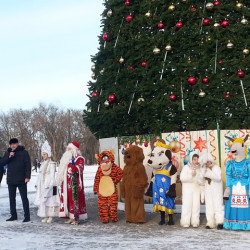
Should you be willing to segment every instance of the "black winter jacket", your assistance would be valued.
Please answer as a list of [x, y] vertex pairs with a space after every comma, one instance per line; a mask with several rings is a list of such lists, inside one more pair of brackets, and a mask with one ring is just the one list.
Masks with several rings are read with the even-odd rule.
[[30, 179], [31, 177], [31, 163], [30, 158], [28, 153], [23, 146], [18, 146], [13, 152], [15, 153], [13, 157], [9, 158], [9, 155], [12, 150], [9, 147], [4, 156], [0, 161], [0, 166], [8, 165], [7, 166], [7, 184], [12, 184], [16, 185], [17, 184], [21, 184], [25, 183], [26, 178]]

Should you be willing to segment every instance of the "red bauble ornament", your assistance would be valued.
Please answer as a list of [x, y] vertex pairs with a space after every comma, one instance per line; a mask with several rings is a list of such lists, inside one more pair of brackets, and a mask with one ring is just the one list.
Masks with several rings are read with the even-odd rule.
[[127, 0], [126, 2], [125, 0], [125, 5], [128, 6], [130, 5], [130, 2]]
[[148, 142], [144, 142], [144, 146], [147, 147], [148, 147]]
[[109, 34], [105, 33], [103, 35], [103, 39], [105, 42], [108, 38], [108, 35]]
[[92, 93], [92, 97], [97, 97], [98, 93], [96, 91]]
[[183, 27], [183, 23], [180, 21], [176, 23], [176, 27], [179, 28]]
[[213, 5], [214, 3], [214, 6], [219, 6], [220, 5], [220, 1], [214, 1]]
[[132, 66], [128, 66], [127, 69], [129, 70], [133, 70], [135, 68]]
[[116, 97], [115, 94], [110, 94], [108, 98], [109, 102], [112, 103], [116, 101]]
[[197, 81], [198, 80], [194, 77], [189, 77], [188, 79], [188, 83], [191, 85], [195, 85]]
[[126, 18], [127, 23], [128, 22], [131, 22], [133, 19], [132, 15], [128, 15]]
[[203, 19], [203, 25], [208, 26], [210, 24], [210, 20], [208, 19]]
[[209, 81], [208, 77], [205, 77], [202, 79], [202, 83], [206, 84], [210, 82]]
[[237, 72], [237, 74], [238, 76], [242, 78], [243, 78], [245, 74], [244, 71], [240, 70]]
[[177, 98], [176, 95], [171, 92], [170, 97], [169, 95], [170, 101], [174, 102], [175, 101], [176, 101]]
[[145, 61], [144, 61], [141, 63], [142, 67], [146, 67], [147, 66], [147, 62]]
[[222, 23], [220, 25], [225, 28], [225, 27], [229, 26], [229, 21], [227, 20], [226, 20], [222, 21]]
[[190, 10], [193, 12], [195, 12], [197, 10], [195, 6], [192, 6]]
[[231, 96], [228, 91], [225, 96], [225, 98], [230, 98]]
[[221, 64], [223, 63], [223, 60], [219, 60], [218, 63]]
[[164, 27], [164, 25], [161, 21], [160, 23], [159, 21], [158, 26], [159, 29], [163, 29]]

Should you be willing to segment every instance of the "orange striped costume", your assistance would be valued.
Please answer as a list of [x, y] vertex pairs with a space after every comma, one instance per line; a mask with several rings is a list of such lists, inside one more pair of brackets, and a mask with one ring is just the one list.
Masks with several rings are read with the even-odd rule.
[[98, 160], [99, 166], [95, 177], [94, 186], [94, 194], [98, 194], [98, 212], [100, 219], [103, 223], [109, 223], [109, 218], [114, 222], [118, 221], [117, 215], [118, 197], [117, 184], [122, 178], [122, 169], [117, 166], [114, 162], [114, 154], [110, 151], [104, 151], [98, 155]]

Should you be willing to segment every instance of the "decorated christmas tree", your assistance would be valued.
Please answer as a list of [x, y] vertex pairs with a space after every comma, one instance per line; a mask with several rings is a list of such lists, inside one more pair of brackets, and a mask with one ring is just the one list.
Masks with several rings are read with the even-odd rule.
[[103, 30], [99, 37], [100, 45], [99, 51], [92, 58], [92, 79], [89, 83], [89, 100], [84, 116], [84, 121], [95, 134], [100, 137], [108, 137], [120, 135], [150, 134], [168, 131], [177, 131], [211, 129], [227, 129], [248, 128], [250, 123], [250, 72], [249, 45], [250, 29], [249, 25], [250, 11], [250, 5], [249, 0], [225, 0], [213, 1], [179, 0], [168, 1], [162, 0], [104, 0], [105, 9], [102, 15], [102, 22]]

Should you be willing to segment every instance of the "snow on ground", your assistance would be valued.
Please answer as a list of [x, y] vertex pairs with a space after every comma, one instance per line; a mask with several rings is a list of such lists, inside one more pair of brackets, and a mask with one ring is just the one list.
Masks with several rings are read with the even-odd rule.
[[32, 221], [28, 223], [22, 223], [23, 215], [22, 204], [19, 194], [17, 195], [18, 221], [10, 222], [5, 221], [9, 216], [9, 209], [8, 192], [5, 177], [0, 188], [0, 249], [5, 250], [16, 249], [21, 250], [26, 249], [30, 250], [37, 249], [59, 250], [64, 249], [214, 249], [248, 249], [250, 244], [250, 232], [236, 231], [229, 231], [225, 230], [219, 231], [215, 229], [209, 230], [205, 230], [205, 217], [203, 213], [201, 216], [201, 226], [195, 229], [191, 228], [185, 229], [180, 226], [179, 222], [180, 218], [179, 214], [175, 215], [176, 226], [158, 226], [159, 217], [159, 213], [146, 213], [147, 223], [141, 225], [126, 223], [125, 217], [123, 211], [119, 211], [119, 221], [116, 223], [102, 224], [99, 220], [97, 206], [97, 197], [92, 193], [93, 182], [97, 166], [86, 166], [84, 177], [87, 207], [89, 219], [78, 226], [64, 224], [64, 220], [57, 218], [53, 224], [45, 224], [41, 223], [41, 219], [36, 215], [37, 210], [33, 203], [35, 196], [35, 190], [34, 185], [36, 180], [37, 174], [33, 172], [31, 181], [28, 185], [28, 194], [30, 202], [31, 218]]

